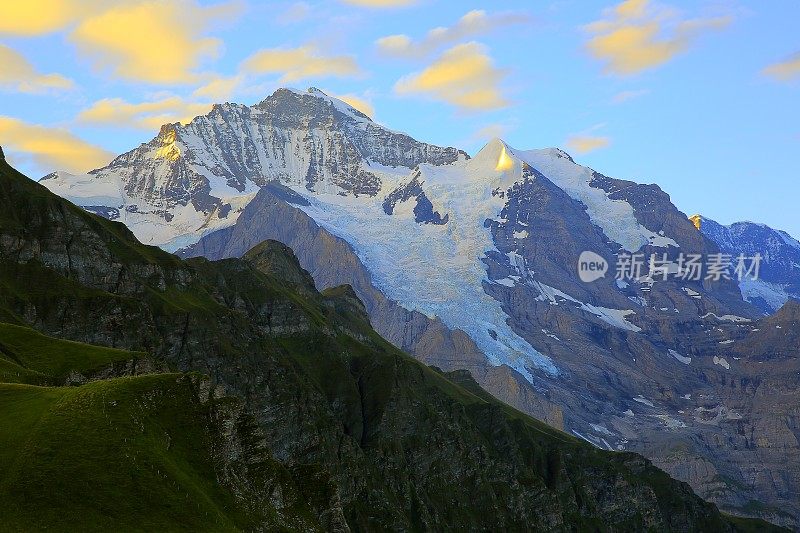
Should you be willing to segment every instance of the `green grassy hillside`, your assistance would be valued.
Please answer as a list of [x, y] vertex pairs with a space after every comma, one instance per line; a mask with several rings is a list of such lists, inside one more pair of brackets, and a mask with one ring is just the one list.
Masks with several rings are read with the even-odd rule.
[[176, 373], [99, 381], [77, 387], [43, 387], [15, 384], [0, 384], [0, 420], [4, 429], [0, 436], [0, 497], [4, 526], [22, 531], [51, 529], [108, 531], [124, 529], [165, 530], [179, 524], [193, 530], [217, 528], [235, 530], [233, 498], [217, 486], [208, 453], [210, 438], [207, 429], [207, 414], [193, 399], [189, 382]]
[[[23, 327], [0, 323], [0, 341], [4, 362], [14, 359], [12, 377], [0, 384], [0, 531], [167, 531], [179, 529], [193, 531], [242, 531], [266, 523], [275, 528], [315, 528], [311, 512], [298, 500], [290, 518], [285, 520], [266, 502], [253, 511], [218, 481], [224, 466], [216, 450], [226, 445], [223, 429], [227, 411], [239, 404], [234, 398], [203, 398], [201, 390], [208, 382], [203, 376], [178, 373], [161, 373], [103, 379], [76, 386], [44, 386], [19, 383], [20, 375], [35, 381], [51, 381], [72, 371], [90, 371], [141, 358], [142, 354], [50, 338]], [[254, 458], [253, 465], [280, 476], [281, 466], [267, 456]], [[261, 476], [257, 473], [251, 476], [253, 482]]]
[[115, 363], [137, 360], [146, 357], [144, 353], [94, 346], [82, 343], [50, 338], [29, 328], [0, 322], [0, 382], [9, 383], [24, 383], [38, 385], [62, 383], [71, 372], [90, 373]]

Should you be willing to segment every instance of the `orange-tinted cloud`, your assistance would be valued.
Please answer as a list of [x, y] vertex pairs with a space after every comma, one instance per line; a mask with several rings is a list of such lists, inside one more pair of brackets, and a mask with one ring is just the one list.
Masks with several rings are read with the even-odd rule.
[[205, 84], [197, 88], [192, 94], [194, 98], [210, 100], [216, 102], [220, 102], [228, 100], [232, 95], [244, 82], [244, 75], [237, 75], [229, 77], [215, 77]]
[[128, 126], [151, 130], [156, 130], [163, 124], [176, 122], [187, 123], [197, 116], [205, 114], [211, 110], [212, 104], [188, 102], [177, 96], [172, 96], [160, 100], [138, 103], [130, 103], [120, 98], [108, 98], [97, 101], [90, 107], [82, 111], [77, 118], [79, 122], [110, 125], [115, 127]]
[[395, 92], [402, 95], [418, 94], [449, 103], [465, 110], [478, 111], [490, 110], [505, 107], [508, 103], [499, 86], [506, 73], [494, 66], [493, 60], [488, 54], [485, 47], [474, 42], [455, 46], [448, 50], [423, 71], [402, 78], [395, 85]]
[[13, 90], [29, 93], [37, 93], [52, 90], [62, 90], [71, 88], [74, 84], [71, 80], [59, 74], [43, 74], [38, 72], [23, 56], [7, 46], [0, 44], [0, 86]]
[[117, 77], [134, 81], [159, 84], [175, 84], [196, 82], [199, 78], [196, 70], [204, 60], [218, 55], [222, 43], [217, 39], [203, 36], [203, 32], [215, 21], [236, 16], [242, 6], [236, 1], [209, 7], [202, 7], [193, 0], [178, 0], [171, 2], [152, 1], [125, 3], [101, 11], [83, 19], [70, 36], [81, 54], [89, 58], [95, 66]]
[[393, 8], [410, 6], [418, 3], [418, 0], [342, 0], [344, 3], [361, 7], [374, 8]]
[[104, 6], [113, 6], [121, 1], [85, 0], [7, 0], [0, 3], [0, 33], [24, 36], [32, 36], [45, 34], [57, 31]]
[[786, 81], [795, 78], [800, 77], [800, 52], [797, 52], [784, 61], [767, 66], [762, 72], [763, 74], [782, 81]]
[[65, 129], [48, 127], [26, 123], [17, 119], [5, 116], [0, 116], [0, 144], [10, 152], [19, 152], [24, 157], [28, 157], [45, 172], [60, 169], [75, 173], [82, 173], [105, 165], [113, 158], [114, 154], [80, 139]]
[[569, 138], [566, 143], [568, 149], [578, 153], [583, 154], [600, 149], [608, 147], [611, 143], [610, 138], [602, 136], [577, 135]]
[[706, 31], [719, 29], [728, 25], [733, 20], [730, 16], [702, 19], [681, 19], [674, 10], [664, 7], [657, 7], [648, 0], [627, 0], [605, 12], [605, 18], [587, 25], [586, 30], [593, 35], [586, 45], [590, 54], [605, 63], [607, 72], [623, 75], [635, 74], [647, 69], [662, 65], [686, 50], [695, 38]]
[[307, 45], [296, 48], [276, 48], [259, 50], [243, 62], [242, 67], [243, 71], [250, 74], [281, 74], [280, 83], [289, 83], [308, 78], [343, 77], [358, 75], [361, 71], [353, 57], [340, 55], [336, 56], [324, 54], [314, 46]]
[[373, 105], [370, 101], [363, 97], [358, 95], [349, 93], [350, 94], [332, 95], [336, 98], [343, 101], [362, 113], [373, 119], [375, 111]]

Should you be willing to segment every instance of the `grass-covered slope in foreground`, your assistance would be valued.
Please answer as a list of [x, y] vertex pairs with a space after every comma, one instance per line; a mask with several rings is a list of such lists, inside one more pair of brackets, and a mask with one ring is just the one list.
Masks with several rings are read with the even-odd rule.
[[254, 493], [247, 502], [234, 496], [236, 490], [248, 490], [240, 483], [221, 484], [217, 480], [238, 469], [236, 461], [226, 461], [220, 450], [237, 445], [250, 462], [249, 481], [264, 480], [264, 473], [279, 480], [277, 487], [291, 475], [278, 464], [246, 448], [259, 440], [250, 420], [241, 416], [240, 402], [231, 398], [213, 398], [208, 380], [197, 374], [169, 373], [123, 375], [90, 381], [77, 386], [55, 385], [77, 369], [92, 375], [124, 374], [148, 368], [140, 354], [50, 338], [23, 327], [0, 323], [0, 363], [16, 358], [18, 375], [52, 383], [49, 387], [2, 381], [0, 388], [0, 531], [95, 531], [236, 530], [255, 529], [260, 524], [294, 527], [314, 527], [307, 507], [288, 485], [280, 488], [295, 501], [291, 521], [277, 521], [274, 507]]
[[174, 373], [103, 380], [76, 387], [44, 387], [16, 384], [0, 384], [0, 473], [0, 513], [4, 530], [35, 531], [48, 529], [69, 530], [103, 530], [128, 529], [161, 530], [181, 524], [190, 529], [234, 528], [235, 524], [227, 514], [233, 499], [218, 487], [207, 451], [210, 437], [206, 429], [206, 414], [193, 397], [190, 381]]
[[[732, 521], [638, 455], [600, 451], [493, 400], [463, 374], [444, 376], [401, 353], [374, 333], [359, 302], [347, 287], [318, 293], [287, 247], [270, 241], [256, 247], [242, 260], [182, 260], [137, 242], [123, 226], [96, 217], [60, 199], [0, 162], [0, 320], [11, 325], [0, 328], [4, 380], [0, 409], [5, 452], [0, 452], [0, 522], [54, 529], [122, 529], [259, 530], [288, 529], [346, 531], [417, 530], [630, 530], [727, 531], [750, 524]], [[36, 336], [28, 327], [52, 337], [116, 348], [110, 351], [71, 344]], [[153, 374], [160, 366], [210, 376], [210, 381], [193, 374]]]

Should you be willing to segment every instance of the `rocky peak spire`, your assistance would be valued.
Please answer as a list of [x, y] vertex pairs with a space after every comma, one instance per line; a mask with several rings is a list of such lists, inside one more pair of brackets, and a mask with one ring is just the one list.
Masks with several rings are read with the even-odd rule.
[[4, 153], [1, 145], [0, 148], [0, 160], [4, 161], [5, 159]]

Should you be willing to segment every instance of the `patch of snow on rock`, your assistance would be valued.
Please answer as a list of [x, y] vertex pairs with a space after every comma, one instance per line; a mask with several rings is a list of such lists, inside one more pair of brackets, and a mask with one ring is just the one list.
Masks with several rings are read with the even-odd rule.
[[691, 362], [691, 357], [684, 356], [680, 354], [676, 351], [672, 349], [668, 349], [669, 354], [682, 363], [689, 365]]
[[722, 357], [714, 356], [713, 359], [713, 364], [721, 366], [727, 370], [730, 370], [730, 365], [726, 359]]
[[650, 407], [654, 407], [654, 404], [649, 400], [645, 398], [641, 395], [637, 395], [639, 396], [633, 398], [633, 400], [639, 403], [646, 405]]

